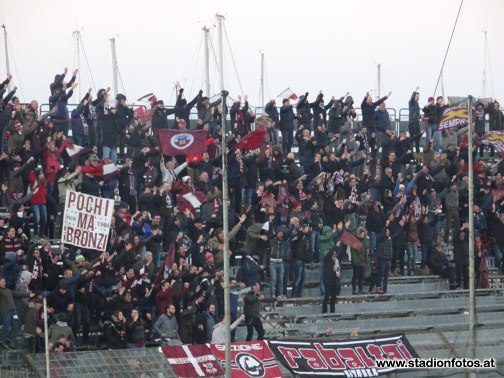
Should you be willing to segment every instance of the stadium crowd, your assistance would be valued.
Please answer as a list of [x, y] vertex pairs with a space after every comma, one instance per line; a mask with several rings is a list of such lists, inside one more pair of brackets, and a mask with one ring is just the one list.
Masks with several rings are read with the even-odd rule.
[[[98, 343], [105, 348], [140, 348], [153, 341], [163, 344], [223, 342], [223, 240], [222, 158], [228, 161], [230, 259], [241, 266], [231, 281], [231, 316], [234, 328], [243, 320], [248, 328], [247, 340], [252, 340], [254, 327], [260, 340], [265, 334], [260, 318], [261, 302], [301, 296], [307, 267], [320, 264], [320, 289], [323, 300], [322, 312], [335, 312], [343, 263], [353, 266], [352, 294], [387, 293], [388, 276], [436, 274], [449, 279], [451, 289], [468, 288], [468, 211], [474, 211], [477, 287], [488, 286], [488, 258], [492, 255], [500, 272], [504, 247], [504, 196], [494, 198], [492, 191], [504, 190], [504, 164], [487, 165], [480, 159], [488, 152], [477, 139], [485, 130], [485, 114], [489, 114], [490, 130], [504, 130], [504, 116], [497, 101], [477, 104], [474, 114], [474, 151], [467, 151], [467, 128], [436, 130], [446, 106], [443, 97], [429, 98], [422, 108], [418, 87], [408, 100], [409, 128], [397, 135], [386, 108], [387, 96], [374, 101], [369, 93], [362, 96], [359, 117], [352, 96], [326, 98], [320, 91], [311, 102], [307, 92], [294, 104], [288, 97], [278, 104], [272, 99], [258, 117], [250, 108], [246, 95], [229, 105], [213, 102], [200, 91], [190, 102], [184, 99], [184, 90], [179, 87], [176, 105], [171, 109], [152, 95], [148, 107], [129, 108], [125, 95], [109, 96], [109, 89], [100, 89], [94, 98], [90, 89], [82, 99], [75, 99], [77, 69], [70, 74], [65, 70], [50, 83], [49, 112], [40, 115], [38, 101], [21, 105], [14, 88], [8, 93], [11, 75], [1, 84], [0, 123], [1, 146], [0, 175], [4, 212], [0, 220], [0, 309], [1, 315], [0, 348], [13, 349], [22, 326], [35, 351], [43, 351], [42, 297], [48, 298], [50, 350], [63, 351], [90, 344], [90, 325], [98, 325], [102, 334]], [[50, 240], [59, 239], [67, 189], [117, 200], [106, 251], [87, 250], [68, 245], [52, 245]], [[209, 133], [205, 152], [191, 156], [162, 156], [156, 129], [202, 129]], [[238, 150], [235, 145], [261, 125], [266, 129], [265, 140], [252, 150]], [[467, 153], [475, 157], [474, 209], [468, 209]], [[198, 208], [181, 204], [181, 194], [202, 193], [203, 202]], [[226, 130], [221, 130], [223, 105], [231, 117]], [[114, 162], [118, 170], [107, 176], [102, 167]], [[221, 150], [222, 132], [226, 132], [229, 149]], [[196, 107], [197, 121], [191, 125], [190, 114]], [[450, 244], [453, 248], [453, 260], [445, 254]], [[243, 296], [243, 315], [238, 310], [239, 297]], [[417, 249], [421, 250], [420, 266], [416, 266]], [[79, 104], [70, 111], [68, 105], [74, 100]]]

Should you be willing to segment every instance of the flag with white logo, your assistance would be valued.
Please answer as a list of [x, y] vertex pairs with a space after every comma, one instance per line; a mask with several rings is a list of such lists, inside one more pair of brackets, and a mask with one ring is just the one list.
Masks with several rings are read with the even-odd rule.
[[195, 345], [168, 346], [160, 347], [161, 351], [167, 359], [175, 373], [179, 377], [207, 377], [220, 376], [224, 374], [222, 369], [216, 359], [211, 350], [205, 345], [193, 344]]
[[[254, 341], [252, 342], [236, 342], [231, 344], [231, 376], [234, 378], [273, 378], [282, 377], [282, 374], [278, 366], [268, 345], [263, 341]], [[225, 344], [206, 344], [209, 345], [213, 353], [224, 366], [225, 363]]]
[[196, 130], [190, 131], [188, 130], [156, 129], [156, 135], [159, 141], [162, 153], [167, 156], [180, 155], [191, 155], [201, 153], [205, 151], [206, 147], [205, 143], [207, 138], [207, 131], [203, 130]]

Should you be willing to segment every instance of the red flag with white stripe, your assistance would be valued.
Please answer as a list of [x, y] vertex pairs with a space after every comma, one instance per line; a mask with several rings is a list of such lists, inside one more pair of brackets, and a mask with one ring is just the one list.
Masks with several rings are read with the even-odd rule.
[[207, 199], [206, 195], [200, 191], [193, 191], [195, 192], [190, 192], [183, 195], [178, 196], [179, 209], [182, 213], [188, 208], [192, 213], [201, 206], [201, 204], [205, 203]]
[[111, 179], [117, 176], [120, 172], [117, 167], [113, 162], [109, 162], [109, 163], [103, 165], [103, 179], [106, 181]]
[[298, 96], [294, 93], [290, 87], [287, 88], [287, 89], [280, 93], [277, 97], [280, 98], [286, 98], [294, 100], [298, 99]]
[[211, 377], [224, 375], [223, 371], [210, 349], [204, 344], [196, 344], [192, 345], [172, 346], [165, 346], [160, 349], [169, 362], [177, 377]]
[[153, 93], [149, 93], [143, 96], [136, 100], [139, 101], [147, 101], [151, 104], [153, 104], [157, 102], [157, 98]]
[[60, 148], [60, 153], [62, 152], [63, 148], [70, 158], [74, 160], [78, 158], [85, 150], [85, 148], [81, 146], [74, 144], [68, 140], [64, 140]]

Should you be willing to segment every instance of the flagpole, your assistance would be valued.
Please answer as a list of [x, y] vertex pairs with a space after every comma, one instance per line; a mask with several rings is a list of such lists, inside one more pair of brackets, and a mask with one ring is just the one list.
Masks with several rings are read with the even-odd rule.
[[[473, 199], [474, 184], [473, 181], [473, 140], [472, 117], [472, 97], [470, 94], [468, 97], [468, 191], [469, 201], [468, 205], [469, 211], [468, 215], [469, 233], [469, 287], [470, 293], [469, 302], [469, 336], [470, 358], [474, 359], [476, 356], [476, 334], [475, 330], [476, 322], [475, 283], [474, 239]], [[469, 376], [475, 376], [474, 372], [470, 371]]]
[[229, 249], [228, 226], [229, 219], [228, 218], [229, 197], [227, 175], [227, 167], [226, 112], [226, 100], [228, 92], [224, 90], [221, 92], [222, 100], [222, 123], [221, 127], [222, 139], [222, 182], [223, 204], [223, 227], [224, 241], [223, 252], [224, 274], [224, 313], [225, 347], [225, 378], [231, 378], [231, 355], [230, 346], [231, 342], [230, 301], [229, 276]]
[[43, 297], [43, 303], [44, 325], [44, 333], [45, 351], [46, 373], [46, 378], [50, 378], [50, 364], [49, 355], [48, 326], [48, 318], [47, 303], [47, 299]]

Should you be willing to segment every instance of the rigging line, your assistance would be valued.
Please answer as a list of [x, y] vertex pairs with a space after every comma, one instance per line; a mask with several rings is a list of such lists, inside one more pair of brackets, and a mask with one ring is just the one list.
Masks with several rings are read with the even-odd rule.
[[264, 60], [264, 65], [265, 81], [267, 86], [268, 92], [268, 98], [271, 99], [271, 94], [269, 82], [269, 77], [266, 62], [266, 60]]
[[435, 96], [436, 92], [444, 67], [449, 50], [452, 40], [456, 27], [459, 17], [464, 0], [461, 0], [457, 15], [452, 31], [448, 45], [445, 54], [441, 68], [437, 81], [433, 96]]
[[213, 38], [209, 37], [209, 42], [213, 57], [214, 58], [215, 66], [216, 69], [218, 74], [220, 75], [220, 68], [217, 59], [215, 51], [213, 44], [212, 39]]
[[17, 80], [19, 83], [19, 88], [23, 98], [23, 100], [27, 101], [26, 100], [22, 87], [21, 79], [19, 74], [18, 71], [16, 62], [14, 58], [14, 56], [10, 42], [10, 40], [7, 36], [6, 41], [10, 51], [10, 56], [13, 62], [15, 71], [16, 73]]
[[240, 89], [240, 90], [243, 96], [245, 93], [243, 90], [242, 84], [239, 76], [236, 64], [234, 57], [233, 51], [232, 51], [228, 35], [227, 30], [225, 24], [223, 24], [223, 26], [227, 42], [230, 54], [232, 59], [235, 72]]
[[186, 76], [187, 78], [191, 71], [196, 58], [198, 57], [198, 59], [200, 54], [201, 56], [201, 47], [203, 43], [204, 36], [204, 32], [202, 30], [202, 33], [201, 33], [198, 46], [193, 55], [191, 61], [191, 63], [188, 67], [187, 65], [187, 70], [184, 77], [181, 79], [185, 79]]
[[193, 90], [197, 74], [198, 69], [198, 65], [200, 61], [201, 55], [203, 54], [198, 54], [198, 58], [196, 61], [194, 72], [193, 74], [190, 88], [189, 93], [193, 94]]
[[127, 98], [126, 90], [124, 86], [124, 85], [120, 71], [118, 66], [116, 66], [116, 68], [123, 91], [124, 96], [126, 96]]
[[64, 67], [66, 66], [65, 62], [66, 62], [74, 43], [73, 40], [73, 36], [70, 40], [62, 61], [61, 66]]
[[105, 71], [106, 65], [108, 59], [108, 55], [111, 53], [110, 49], [106, 49], [106, 52], [103, 65], [102, 70], [99, 81], [97, 82], [100, 84], [102, 83], [103, 77]]
[[486, 46], [487, 60], [488, 66], [488, 70], [490, 81], [491, 92], [492, 98], [494, 95], [493, 79], [492, 72], [490, 58], [490, 52], [488, 46], [488, 37], [487, 35]]
[[88, 72], [88, 77], [90, 76], [93, 88], [96, 92], [96, 87], [91, 69], [89, 63], [84, 45], [82, 37], [81, 36], [80, 41], [85, 61]]

